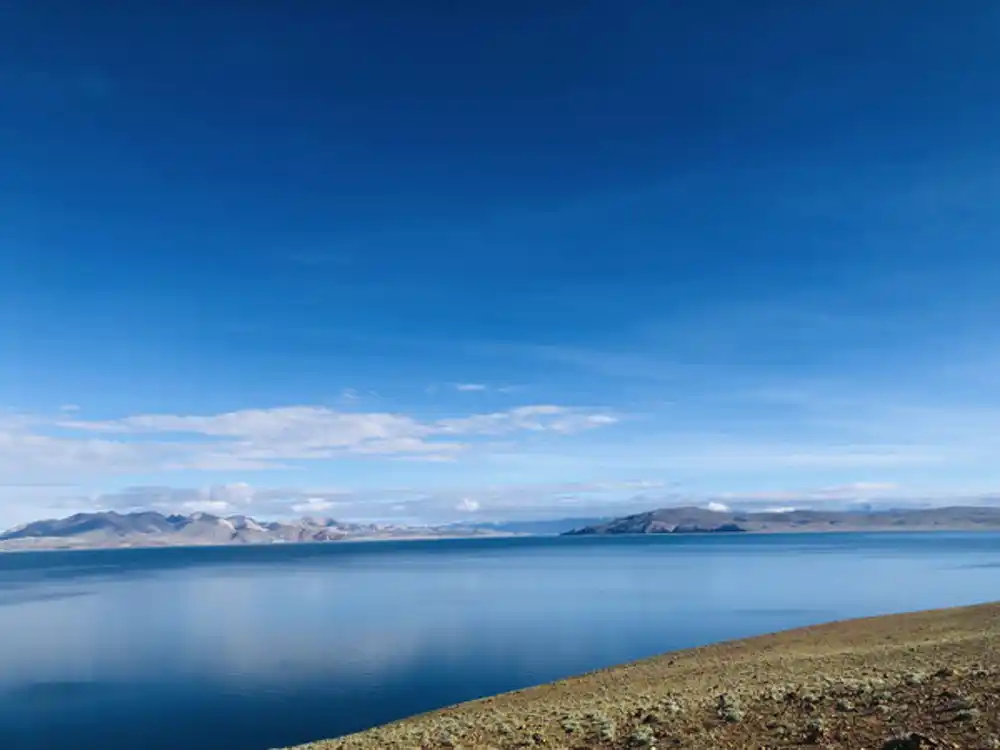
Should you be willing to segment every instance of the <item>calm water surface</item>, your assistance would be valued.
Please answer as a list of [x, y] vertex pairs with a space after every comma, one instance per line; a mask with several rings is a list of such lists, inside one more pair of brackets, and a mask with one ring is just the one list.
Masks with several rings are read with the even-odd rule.
[[561, 538], [10, 554], [0, 556], [0, 745], [4, 750], [72, 747], [78, 750], [115, 748], [257, 750], [341, 734], [425, 710], [674, 649], [838, 618], [988, 601], [1000, 598], [1000, 534], [860, 534], [717, 537]]

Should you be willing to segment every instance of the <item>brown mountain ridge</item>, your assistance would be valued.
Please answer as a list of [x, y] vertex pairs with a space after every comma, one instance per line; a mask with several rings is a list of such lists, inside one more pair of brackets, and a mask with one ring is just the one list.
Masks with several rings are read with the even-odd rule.
[[868, 511], [836, 511], [802, 510], [750, 512], [712, 510], [695, 507], [670, 507], [632, 515], [566, 532], [566, 535], [607, 535], [630, 534], [807, 532], [850, 531], [937, 531], [1000, 530], [1000, 508], [972, 506], [954, 506], [937, 508], [895, 509]]

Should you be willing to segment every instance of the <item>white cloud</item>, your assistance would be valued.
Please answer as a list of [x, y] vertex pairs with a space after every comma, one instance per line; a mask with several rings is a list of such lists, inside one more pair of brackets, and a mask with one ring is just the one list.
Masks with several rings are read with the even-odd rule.
[[722, 513], [727, 512], [730, 510], [728, 506], [722, 503], [716, 502], [708, 502], [707, 509], [712, 512], [718, 512]]
[[485, 384], [477, 383], [456, 383], [454, 386], [455, 390], [462, 392], [483, 392], [487, 390], [487, 386]]
[[214, 485], [209, 488], [207, 493], [211, 502], [221, 502], [230, 505], [238, 505], [250, 503], [255, 495], [254, 489], [247, 482], [238, 482], [230, 484]]
[[199, 488], [188, 488], [145, 486], [131, 487], [117, 492], [97, 494], [88, 500], [90, 508], [128, 511], [149, 509], [165, 513], [203, 511], [221, 515], [255, 515], [266, 518], [308, 514], [329, 510], [345, 500], [357, 499], [344, 491], [265, 488], [255, 488], [245, 482], [225, 485], [211, 485]]
[[322, 460], [352, 455], [441, 462], [449, 461], [473, 447], [485, 445], [481, 438], [503, 434], [542, 432], [566, 435], [613, 424], [615, 417], [597, 410], [549, 405], [530, 405], [493, 413], [425, 420], [403, 414], [384, 412], [345, 412], [318, 406], [298, 406], [245, 410], [209, 415], [141, 414], [106, 420], [82, 420], [69, 415], [51, 422], [27, 415], [0, 415], [0, 480], [48, 478], [51, 473], [73, 476], [107, 472], [114, 473], [188, 469], [218, 471], [236, 471], [286, 467], [290, 461]]
[[71, 438], [41, 434], [29, 428], [4, 429], [0, 426], [0, 481], [43, 481], [54, 476], [60, 478], [69, 477], [73, 479], [111, 468], [120, 471], [139, 470], [153, 466], [168, 464], [179, 449], [173, 445], [132, 443], [86, 436]]
[[97, 433], [197, 435], [299, 447], [353, 448], [369, 442], [408, 438], [421, 440], [444, 434], [479, 435], [520, 430], [570, 432], [611, 424], [618, 420], [611, 415], [586, 409], [548, 405], [532, 405], [513, 408], [507, 411], [422, 422], [408, 416], [389, 413], [345, 413], [322, 407], [306, 406], [248, 410], [205, 416], [148, 414], [103, 421], [64, 420], [56, 424], [63, 428]]
[[907, 490], [892, 482], [859, 481], [834, 486], [810, 488], [798, 490], [786, 490], [721, 493], [717, 496], [732, 502], [780, 502], [795, 501], [816, 504], [866, 500], [884, 498], [904, 497], [914, 494], [914, 490]]
[[567, 445], [567, 450], [560, 450], [546, 444], [535, 449], [517, 445], [509, 451], [497, 450], [490, 454], [491, 461], [512, 471], [525, 472], [543, 471], [569, 477], [584, 475], [596, 466], [618, 473], [660, 476], [712, 476], [714, 484], [724, 483], [733, 476], [761, 475], [785, 481], [798, 475], [887, 471], [902, 467], [947, 466], [950, 457], [925, 446], [915, 445], [805, 445], [767, 441], [750, 437], [741, 442], [737, 436], [672, 433], [663, 434], [635, 432], [636, 418], [628, 426], [634, 428], [620, 441], [585, 442]]
[[474, 415], [469, 417], [439, 420], [434, 426], [446, 434], [468, 434], [493, 435], [519, 431], [538, 432], [552, 432], [570, 434], [613, 424], [619, 420], [613, 415], [592, 410], [549, 405], [534, 405], [518, 407], [500, 412]]
[[165, 513], [178, 512], [188, 513], [200, 511], [218, 514], [231, 514], [244, 513], [255, 505], [258, 493], [247, 483], [235, 483], [224, 485], [213, 485], [200, 488], [146, 487], [132, 487], [116, 493], [100, 494], [93, 498], [94, 507], [126, 511], [147, 509], [160, 511]]
[[227, 501], [221, 500], [209, 500], [194, 500], [185, 502], [181, 504], [180, 509], [183, 513], [188, 514], [196, 512], [202, 512], [212, 514], [224, 514], [231, 513], [232, 509]]
[[289, 445], [337, 447], [348, 447], [374, 439], [384, 439], [406, 435], [427, 435], [427, 429], [411, 417], [387, 413], [345, 413], [323, 407], [300, 406], [268, 409], [252, 409], [207, 416], [194, 415], [150, 414], [131, 416], [116, 420], [100, 421], [64, 421], [59, 426], [83, 431], [132, 434], [152, 433], [196, 435]]
[[325, 512], [337, 506], [337, 502], [326, 497], [313, 497], [306, 498], [304, 502], [295, 503], [290, 506], [292, 511], [297, 514], [308, 515], [315, 513]]
[[851, 493], [884, 492], [898, 489], [898, 484], [891, 482], [870, 482], [860, 481], [845, 485], [835, 486], [837, 487], [826, 488], [825, 492], [834, 494]]
[[466, 497], [467, 498], [462, 498], [456, 506], [456, 510], [463, 512], [475, 512], [479, 511], [481, 506], [479, 501]]

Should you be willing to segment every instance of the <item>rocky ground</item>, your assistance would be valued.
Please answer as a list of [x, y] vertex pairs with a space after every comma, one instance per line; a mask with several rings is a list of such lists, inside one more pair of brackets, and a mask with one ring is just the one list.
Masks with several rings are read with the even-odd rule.
[[539, 687], [472, 702], [345, 737], [302, 746], [311, 750], [408, 750], [442, 748], [473, 750], [509, 750], [525, 748], [618, 750], [683, 748], [693, 750], [808, 748], [907, 750], [958, 748], [965, 750], [1000, 750], [1000, 603], [972, 607], [847, 621], [675, 653]]

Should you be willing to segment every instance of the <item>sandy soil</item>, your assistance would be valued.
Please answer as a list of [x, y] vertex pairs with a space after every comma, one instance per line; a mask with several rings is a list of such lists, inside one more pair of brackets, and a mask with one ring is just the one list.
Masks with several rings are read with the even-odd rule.
[[302, 746], [311, 750], [407, 750], [439, 748], [474, 750], [505, 750], [517, 748], [580, 749], [724, 749], [833, 748], [907, 750], [925, 748], [1000, 749], [1000, 608], [999, 604], [846, 621], [674, 653], [546, 685], [460, 705], [352, 735]]

